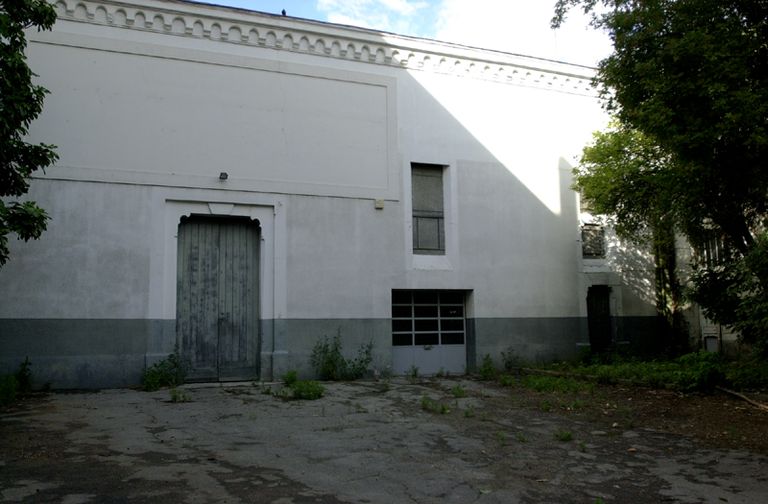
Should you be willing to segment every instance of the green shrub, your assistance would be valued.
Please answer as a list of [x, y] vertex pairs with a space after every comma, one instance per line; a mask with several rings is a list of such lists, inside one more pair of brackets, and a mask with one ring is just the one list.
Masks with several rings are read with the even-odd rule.
[[678, 389], [684, 391], [709, 391], [713, 390], [715, 386], [724, 381], [723, 362], [722, 356], [719, 354], [701, 351], [702, 352], [691, 353], [681, 356], [675, 361], [681, 368], [675, 373], [673, 382]]
[[311, 354], [311, 362], [314, 369], [321, 380], [355, 380], [364, 376], [372, 360], [373, 342], [365, 343], [359, 348], [357, 357], [353, 359], [346, 359], [342, 353], [342, 346], [339, 334], [330, 341], [325, 337], [316, 343]]
[[155, 391], [162, 387], [181, 385], [184, 381], [186, 374], [186, 367], [177, 353], [174, 352], [164, 359], [156, 363], [144, 371], [141, 381], [144, 390], [149, 391]]
[[467, 394], [466, 389], [459, 384], [458, 384], [451, 388], [451, 392], [454, 397], [457, 398], [461, 398], [466, 397]]
[[282, 378], [286, 386], [290, 387], [298, 381], [298, 375], [296, 370], [290, 370], [284, 374]]
[[725, 369], [725, 381], [728, 386], [741, 390], [745, 390], [768, 389], [768, 361], [764, 361], [754, 357], [749, 358], [729, 363]]
[[497, 371], [490, 355], [486, 354], [483, 358], [482, 362], [478, 371], [480, 376], [480, 380], [489, 381], [496, 379]]
[[15, 401], [18, 391], [18, 383], [17, 378], [13, 375], [0, 375], [0, 406], [5, 406], [10, 404]]
[[314, 400], [323, 397], [325, 390], [321, 384], [313, 380], [296, 380], [289, 386], [293, 392], [293, 399]]
[[15, 375], [18, 386], [18, 392], [21, 394], [29, 394], [32, 390], [32, 380], [31, 363], [28, 356], [20, 365]]

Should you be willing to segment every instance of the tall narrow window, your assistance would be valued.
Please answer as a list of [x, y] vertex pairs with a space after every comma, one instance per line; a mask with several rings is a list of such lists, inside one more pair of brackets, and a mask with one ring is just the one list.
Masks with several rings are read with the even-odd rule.
[[443, 196], [443, 166], [437, 165], [413, 163], [412, 167], [413, 249], [414, 254], [441, 255], [445, 254], [445, 244]]

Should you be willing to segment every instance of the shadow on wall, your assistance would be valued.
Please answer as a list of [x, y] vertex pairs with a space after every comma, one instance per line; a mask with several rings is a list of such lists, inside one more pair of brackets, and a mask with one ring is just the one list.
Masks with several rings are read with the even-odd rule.
[[[474, 348], [468, 352], [471, 367], [487, 353], [495, 357], [512, 346], [524, 358], [568, 357], [585, 341], [585, 319], [579, 309], [578, 215], [566, 157], [577, 154], [592, 131], [585, 131], [583, 111], [595, 108], [594, 98], [464, 75], [457, 64], [452, 74], [403, 69], [403, 64], [330, 59], [327, 53], [297, 55], [298, 49], [249, 47], [249, 57], [257, 59], [268, 50], [269, 59], [286, 63], [279, 74], [298, 91], [298, 99], [285, 101], [298, 111], [300, 105], [348, 103], [349, 91], [378, 97], [379, 76], [395, 83], [398, 106], [377, 111], [389, 123], [398, 140], [353, 138], [366, 144], [364, 152], [386, 152], [401, 160], [400, 175], [408, 180], [411, 162], [443, 164], [451, 171], [455, 192], [448, 194], [453, 235], [448, 270], [409, 270], [408, 194], [376, 215], [362, 187], [333, 198], [307, 197], [288, 192], [285, 278], [278, 279], [287, 294], [282, 318], [260, 321], [262, 354], [279, 360], [288, 368], [306, 368], [315, 342], [340, 332], [344, 348], [353, 351], [373, 337], [377, 361], [391, 359], [391, 314], [385, 305], [393, 289], [462, 289], [472, 292]], [[31, 62], [50, 92], [38, 140], [63, 146], [59, 169], [91, 167], [106, 172], [109, 180], [147, 173], [146, 183], [116, 185], [55, 181], [56, 168], [49, 170], [49, 179], [34, 181], [31, 194], [54, 217], [44, 241], [12, 244], [14, 260], [0, 271], [0, 295], [4, 300], [25, 299], [0, 305], [0, 353], [14, 367], [28, 354], [33, 362], [47, 362], [34, 370], [55, 387], [121, 386], [136, 384], [149, 347], [169, 353], [175, 348], [174, 313], [151, 319], [149, 265], [164, 244], [141, 238], [176, 232], [176, 228], [157, 231], [157, 187], [183, 188], [189, 177], [210, 172], [210, 161], [228, 167], [230, 192], [223, 191], [217, 168], [213, 180], [194, 178], [196, 198], [235, 199], [229, 195], [237, 188], [240, 194], [265, 190], [261, 183], [288, 169], [301, 145], [318, 145], [312, 141], [320, 130], [338, 147], [318, 149], [318, 166], [357, 157], [358, 163], [343, 167], [354, 175], [359, 167], [358, 144], [339, 126], [365, 122], [346, 107], [329, 114], [321, 106], [309, 129], [299, 114], [282, 129], [263, 121], [282, 110], [270, 102], [270, 92], [288, 93], [265, 86], [277, 80], [268, 70], [194, 60], [181, 55], [168, 64], [162, 58], [65, 47], [53, 43], [31, 44], [31, 56], [50, 65], [42, 68]], [[329, 69], [372, 79], [299, 79], [293, 82], [290, 63], [300, 63], [320, 74]], [[103, 279], [124, 271], [126, 293], [106, 297]], [[116, 122], [93, 97], [109, 96], [111, 106], [130, 111], [130, 120]], [[264, 151], [252, 148], [253, 132], [269, 147], [276, 163], [257, 162]], [[178, 111], [206, 110], [205, 121], [178, 121]], [[125, 253], [105, 262], [103, 251], [118, 242]], [[258, 99], [246, 94], [252, 81], [265, 87]], [[392, 212], [404, 218], [396, 234], [389, 227]], [[60, 72], [60, 60], [89, 71]], [[78, 375], [81, 361], [88, 360], [90, 370], [111, 370]], [[149, 138], [137, 153], [133, 143], [117, 139]], [[184, 86], [184, 76], [199, 76], [197, 87]], [[134, 301], [129, 312], [124, 303], [108, 301], [117, 297]], [[253, 163], [237, 158], [245, 145]], [[278, 131], [285, 142], [272, 142], [270, 135]], [[220, 41], [199, 40], [223, 50]], [[72, 225], [82, 226], [83, 233], [71, 234]], [[334, 208], [333, 219], [320, 210]], [[306, 264], [321, 273], [310, 276]], [[56, 190], [66, 185], [69, 197]]]

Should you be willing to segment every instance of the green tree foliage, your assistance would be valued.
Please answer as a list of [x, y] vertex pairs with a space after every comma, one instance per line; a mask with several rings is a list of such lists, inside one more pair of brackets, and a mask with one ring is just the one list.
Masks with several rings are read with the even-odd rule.
[[711, 239], [723, 240], [725, 253], [715, 261], [699, 260], [690, 295], [703, 306], [708, 317], [738, 329], [744, 338], [768, 350], [768, 266], [765, 222], [768, 209], [768, 19], [768, 0], [558, 0], [552, 26], [559, 26], [570, 8], [579, 6], [593, 15], [593, 25], [609, 33], [615, 50], [599, 64], [596, 81], [607, 110], [619, 120], [612, 130], [597, 135], [595, 145], [585, 151], [585, 158], [577, 174], [577, 182], [596, 209], [616, 216], [620, 231], [638, 235], [658, 227], [680, 231], [700, 250]]
[[46, 89], [32, 83], [33, 73], [28, 66], [24, 52], [27, 44], [24, 29], [50, 30], [56, 19], [54, 8], [43, 0], [0, 0], [0, 267], [9, 259], [8, 234], [14, 233], [23, 240], [37, 239], [46, 228], [47, 214], [32, 201], [16, 201], [11, 199], [25, 195], [29, 188], [29, 178], [33, 172], [51, 165], [57, 158], [53, 146], [44, 144], [30, 144], [24, 140], [31, 123], [41, 112]]
[[671, 169], [672, 158], [641, 132], [627, 128], [615, 121], [607, 131], [594, 133], [593, 143], [585, 148], [579, 165], [574, 174], [576, 187], [590, 204], [592, 211], [597, 214], [614, 216], [616, 230], [618, 235], [641, 246], [651, 245], [654, 256], [656, 301], [658, 312], [667, 320], [670, 333], [666, 340], [667, 348], [661, 349], [675, 352], [684, 350], [686, 338], [684, 320], [679, 310], [682, 304], [683, 290], [678, 278], [675, 244], [675, 217], [688, 209], [675, 207], [677, 199], [674, 193], [677, 181], [671, 180], [677, 172]]

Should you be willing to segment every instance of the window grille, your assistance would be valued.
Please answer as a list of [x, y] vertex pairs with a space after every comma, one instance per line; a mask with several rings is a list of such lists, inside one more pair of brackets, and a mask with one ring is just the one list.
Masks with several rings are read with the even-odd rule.
[[465, 320], [464, 291], [393, 290], [392, 295], [392, 346], [455, 345], [463, 345], [465, 341]]
[[443, 174], [444, 166], [412, 163], [412, 204], [413, 250], [415, 254], [444, 255], [445, 249]]

